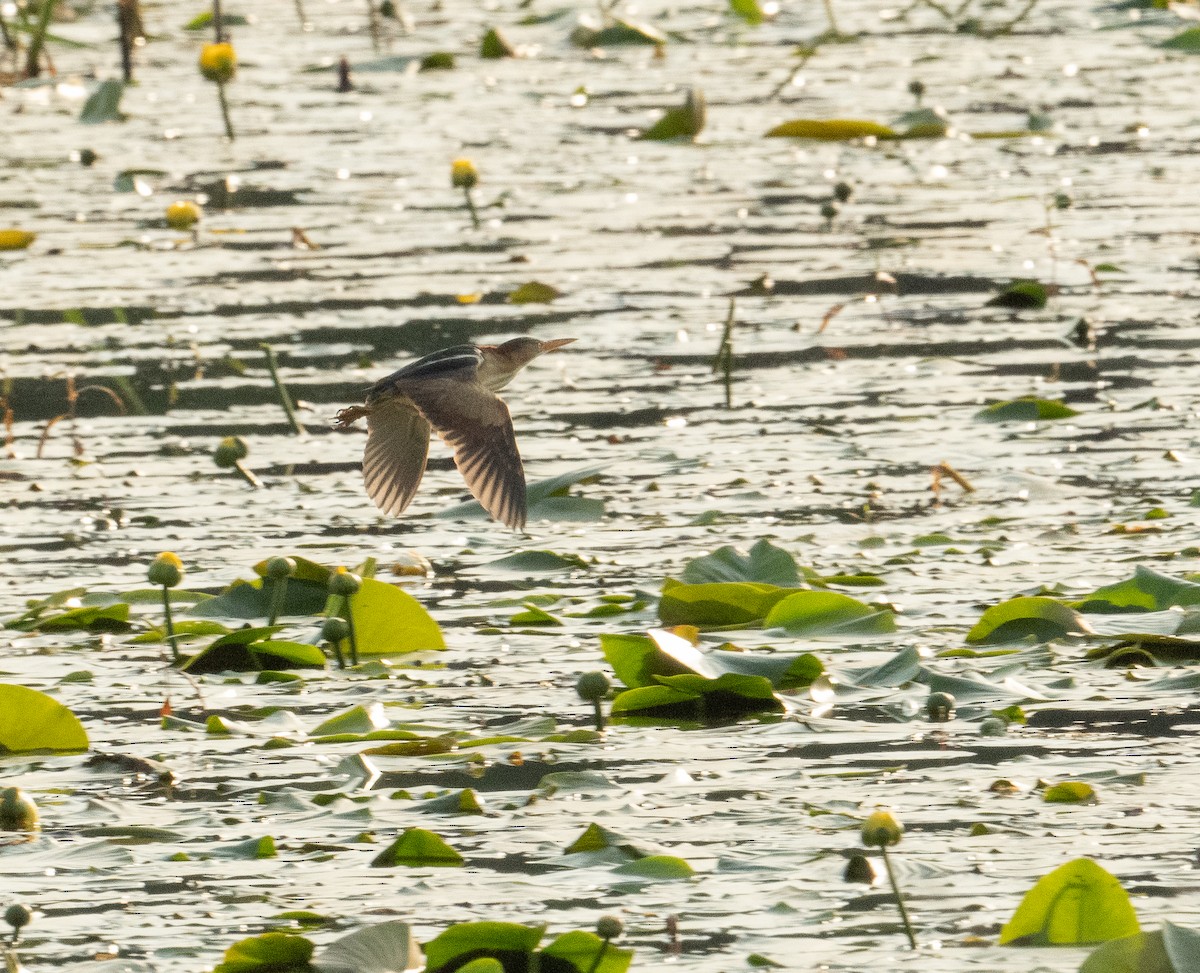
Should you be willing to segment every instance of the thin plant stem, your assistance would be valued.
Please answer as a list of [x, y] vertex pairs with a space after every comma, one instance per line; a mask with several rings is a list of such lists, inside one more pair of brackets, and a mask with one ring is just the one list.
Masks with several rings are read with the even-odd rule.
[[831, 31], [835, 36], [841, 36], [841, 32], [837, 23], [833, 7], [833, 0], [823, 0], [824, 7]]
[[593, 700], [594, 710], [594, 718], [595, 726], [597, 731], [603, 731], [605, 726], [605, 720], [601, 700], [598, 698]]
[[358, 647], [355, 627], [351, 603], [351, 598], [347, 596], [344, 599], [344, 617], [347, 623], [349, 632], [350, 652], [351, 665], [358, 665], [359, 660], [358, 655]]
[[904, 901], [899, 888], [887, 850], [886, 845], [879, 845], [885, 865], [891, 887], [895, 896], [900, 914], [911, 948], [915, 950], [917, 946], [916, 940]]
[[472, 219], [475, 230], [480, 228], [480, 221], [478, 217], [476, 208], [471, 191], [470, 187], [464, 187], [464, 197]]
[[346, 666], [345, 661], [341, 646], [341, 640], [334, 640], [330, 642], [335, 654], [339, 669], [345, 670]]
[[793, 82], [795, 78], [817, 52], [817, 42], [814, 41], [812, 45], [804, 48], [800, 61], [789, 73], [779, 85], [768, 94], [768, 99], [772, 100], [779, 97]]
[[124, 82], [128, 84], [133, 81], [132, 52], [132, 12], [130, 4], [125, 0], [118, 0], [116, 10], [118, 26], [118, 37], [120, 48], [123, 78]]
[[227, 137], [230, 141], [234, 141], [236, 137], [231, 121], [229, 111], [225, 90], [225, 83], [218, 80], [217, 87], [220, 107]]
[[242, 478], [251, 486], [256, 489], [261, 489], [263, 485], [260, 479], [239, 460], [235, 462], [234, 467]]
[[378, 53], [381, 47], [381, 38], [382, 30], [378, 11], [376, 8], [375, 0], [367, 0], [369, 30], [371, 38], [373, 50]]
[[180, 660], [177, 635], [174, 626], [170, 601], [169, 588], [165, 585], [162, 586], [163, 596], [163, 603], [165, 619], [165, 626], [168, 640], [171, 646], [174, 664], [178, 664]]
[[287, 578], [275, 578], [273, 581], [271, 605], [268, 626], [274, 626], [282, 610], [286, 595], [287, 585]]
[[735, 319], [736, 303], [731, 297], [729, 304], [729, 309], [718, 351], [713, 364], [713, 371], [721, 373], [723, 378], [726, 409], [732, 409], [732, 387], [733, 355], [732, 336]]
[[266, 362], [271, 378], [279, 397], [283, 409], [294, 432], [300, 436], [306, 435], [307, 431], [296, 415], [290, 395], [279, 377], [276, 356], [271, 346], [267, 343], [260, 343], [260, 347], [264, 353]]
[[295, 8], [302, 29], [308, 26], [309, 23], [304, 6], [303, 0], [295, 0]]
[[46, 35], [55, 5], [56, 0], [42, 0], [38, 18], [30, 39], [26, 59], [26, 77], [35, 78], [40, 75], [40, 58]]
[[215, 42], [219, 44], [225, 42], [227, 38], [225, 32], [221, 4], [221, 0], [212, 0], [212, 17], [214, 32]]
[[0, 39], [2, 39], [5, 47], [15, 58], [18, 53], [19, 49], [17, 42], [10, 32], [7, 23], [4, 18], [2, 8], [0, 8]]

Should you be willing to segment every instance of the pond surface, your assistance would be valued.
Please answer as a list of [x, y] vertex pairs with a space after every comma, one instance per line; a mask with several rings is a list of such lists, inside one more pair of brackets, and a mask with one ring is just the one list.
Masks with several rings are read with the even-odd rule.
[[[1008, 34], [961, 33], [924, 5], [895, 20], [869, 2], [836, 4], [846, 43], [825, 43], [776, 98], [803, 45], [827, 29], [820, 4], [788, 4], [775, 22], [749, 28], [719, 5], [642, 5], [636, 16], [671, 34], [667, 47], [575, 48], [572, 13], [545, 4], [418, 3], [374, 51], [362, 4], [307, 2], [305, 31], [292, 4], [243, 5], [255, 19], [232, 30], [242, 64], [229, 94], [237, 141], [223, 140], [214, 90], [193, 69], [203, 35], [181, 29], [200, 7], [152, 6], [122, 124], [78, 125], [86, 74], [118, 70], [107, 7], [55, 29], [92, 47], [53, 48], [60, 85], [0, 89], [0, 224], [38, 232], [28, 251], [0, 253], [0, 367], [13, 416], [11, 454], [0, 460], [0, 618], [63, 588], [144, 588], [146, 563], [164, 549], [184, 559], [188, 587], [215, 592], [275, 553], [352, 566], [372, 557], [442, 625], [448, 648], [350, 674], [305, 672], [302, 682], [256, 684], [252, 676], [181, 677], [162, 646], [113, 635], [0, 632], [2, 680], [47, 691], [80, 715], [95, 751], [163, 761], [175, 777], [169, 788], [88, 756], [3, 758], [4, 775], [42, 805], [42, 837], [0, 850], [5, 895], [40, 910], [21, 954], [28, 967], [209, 970], [240, 937], [290, 925], [281, 913], [309, 909], [334, 921], [309, 935], [321, 944], [384, 918], [407, 919], [426, 942], [453, 921], [490, 918], [589, 930], [602, 913], [622, 915], [637, 969], [742, 970], [753, 953], [799, 969], [1076, 970], [1086, 951], [988, 947], [1034, 880], [1073, 857], [1092, 856], [1130, 891], [1144, 927], [1200, 925], [1194, 825], [1197, 802], [1193, 668], [1114, 670], [1085, 659], [1086, 642], [1063, 640], [992, 658], [947, 658], [988, 605], [1044, 589], [1076, 598], [1147, 565], [1180, 578], [1196, 568], [1197, 411], [1196, 61], [1156, 46], [1182, 27], [1169, 13], [1043, 2]], [[929, 670], [993, 682], [950, 723], [929, 723], [921, 682], [842, 701], [800, 691], [788, 716], [713, 726], [637, 723], [611, 726], [600, 743], [546, 742], [551, 732], [590, 725], [574, 681], [604, 663], [597, 636], [655, 628], [659, 587], [701, 554], [767, 538], [822, 575], [877, 575], [885, 585], [849, 593], [899, 609], [899, 631], [886, 637], [797, 639], [759, 630], [705, 635], [702, 645], [813, 653], [834, 673], [864, 670], [914, 647]], [[594, 467], [571, 519], [531, 520], [526, 537], [491, 522], [440, 516], [464, 499], [464, 484], [438, 444], [418, 498], [400, 522], [379, 518], [360, 487], [361, 435], [333, 432], [330, 417], [414, 354], [523, 333], [578, 342], [529, 366], [506, 391], [530, 481]], [[1024, 129], [1032, 113], [1054, 125], [1036, 137], [827, 143], [762, 137], [788, 118], [859, 118], [888, 123], [914, 107], [913, 79], [963, 133]], [[352, 759], [363, 743], [311, 744], [306, 731], [350, 706], [379, 704], [387, 719], [422, 732], [514, 737], [440, 757], [376, 757], [377, 779]], [[909, 829], [895, 856], [922, 946], [909, 952], [887, 891], [842, 880], [861, 821], [878, 803], [894, 807]], [[591, 821], [690, 862], [695, 879], [646, 883], [562, 855]], [[374, 869], [369, 862], [401, 829], [433, 829], [466, 857], [466, 868]], [[692, 86], [706, 93], [709, 123], [695, 145], [633, 140]], [[1054, 422], [980, 423], [981, 407], [1026, 395], [1065, 400], [1079, 415]], [[984, 302], [1022, 277], [1058, 287], [1044, 310], [1014, 312]], [[245, 437], [262, 490], [215, 468], [211, 451], [225, 435]], [[480, 168], [478, 230], [449, 182], [450, 160], [465, 155]], [[271, 343], [308, 434], [292, 434], [266, 369], [261, 343]], [[421, 813], [419, 799], [471, 786], [489, 815]], [[1044, 803], [1038, 781], [1089, 780], [1100, 799], [1089, 807]], [[541, 573], [494, 563], [529, 549], [579, 556], [587, 564]], [[196, 238], [164, 226], [164, 207], [182, 197], [208, 201]], [[711, 367], [734, 295], [732, 407]], [[454, 71], [369, 70], [372, 61], [455, 51]], [[166, 698], [181, 721], [221, 714], [240, 724], [228, 737], [160, 725]], [[476, 45], [496, 25], [530, 57], [482, 62]], [[984, 715], [1016, 703], [1030, 719], [997, 739], [979, 735]], [[504, 295], [533, 280], [562, 291], [550, 304], [513, 305]], [[511, 618], [534, 596], [563, 624], [536, 629]], [[431, 580], [391, 575], [411, 550], [433, 563]], [[234, 846], [269, 834], [278, 857], [247, 861]], [[608, 595], [631, 595], [623, 615], [582, 617]], [[353, 92], [337, 93], [332, 65], [345, 55], [355, 67]], [[831, 221], [819, 212], [839, 180], [854, 192]], [[81, 391], [75, 419], [46, 423], [67, 412], [67, 375]], [[1016, 4], [973, 11], [991, 25], [1019, 12]], [[975, 488], [932, 483], [947, 462]]]

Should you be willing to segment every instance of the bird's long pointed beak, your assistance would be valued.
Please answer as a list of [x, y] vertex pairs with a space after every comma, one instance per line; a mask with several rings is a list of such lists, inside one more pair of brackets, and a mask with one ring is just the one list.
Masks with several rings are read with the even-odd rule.
[[574, 342], [578, 339], [572, 338], [556, 339], [546, 340], [541, 342], [541, 354], [548, 353]]

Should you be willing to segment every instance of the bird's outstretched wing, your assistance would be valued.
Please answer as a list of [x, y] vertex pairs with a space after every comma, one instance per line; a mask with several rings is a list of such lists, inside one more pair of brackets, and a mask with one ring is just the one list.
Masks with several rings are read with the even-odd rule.
[[366, 491], [378, 508], [388, 515], [397, 516], [409, 505], [417, 490], [425, 470], [431, 431], [430, 423], [407, 398], [400, 396], [377, 401], [371, 405], [368, 415], [368, 436], [363, 459], [363, 472]]
[[513, 529], [522, 529], [526, 523], [526, 487], [523, 469], [508, 408], [496, 395], [477, 383], [456, 382], [452, 379], [425, 378], [419, 381], [402, 383], [403, 390], [454, 453], [455, 462], [471, 492], [492, 517]]

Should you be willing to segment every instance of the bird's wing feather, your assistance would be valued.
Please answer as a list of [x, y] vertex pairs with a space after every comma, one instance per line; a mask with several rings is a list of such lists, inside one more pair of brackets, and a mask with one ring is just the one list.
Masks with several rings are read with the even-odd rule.
[[405, 388], [410, 382], [450, 378], [460, 381], [472, 381], [482, 361], [482, 354], [475, 345], [460, 345], [444, 349], [410, 363], [377, 382], [368, 392], [367, 398], [368, 404]]
[[398, 396], [377, 401], [371, 405], [368, 417], [368, 436], [363, 459], [363, 472], [366, 491], [378, 508], [388, 515], [397, 516], [409, 505], [418, 488], [426, 466], [431, 430], [430, 423], [406, 397]]
[[526, 521], [526, 489], [523, 469], [508, 408], [498, 397], [478, 383], [430, 378], [404, 385], [404, 391], [455, 454], [455, 462], [471, 492], [492, 517], [514, 529], [524, 528]]

